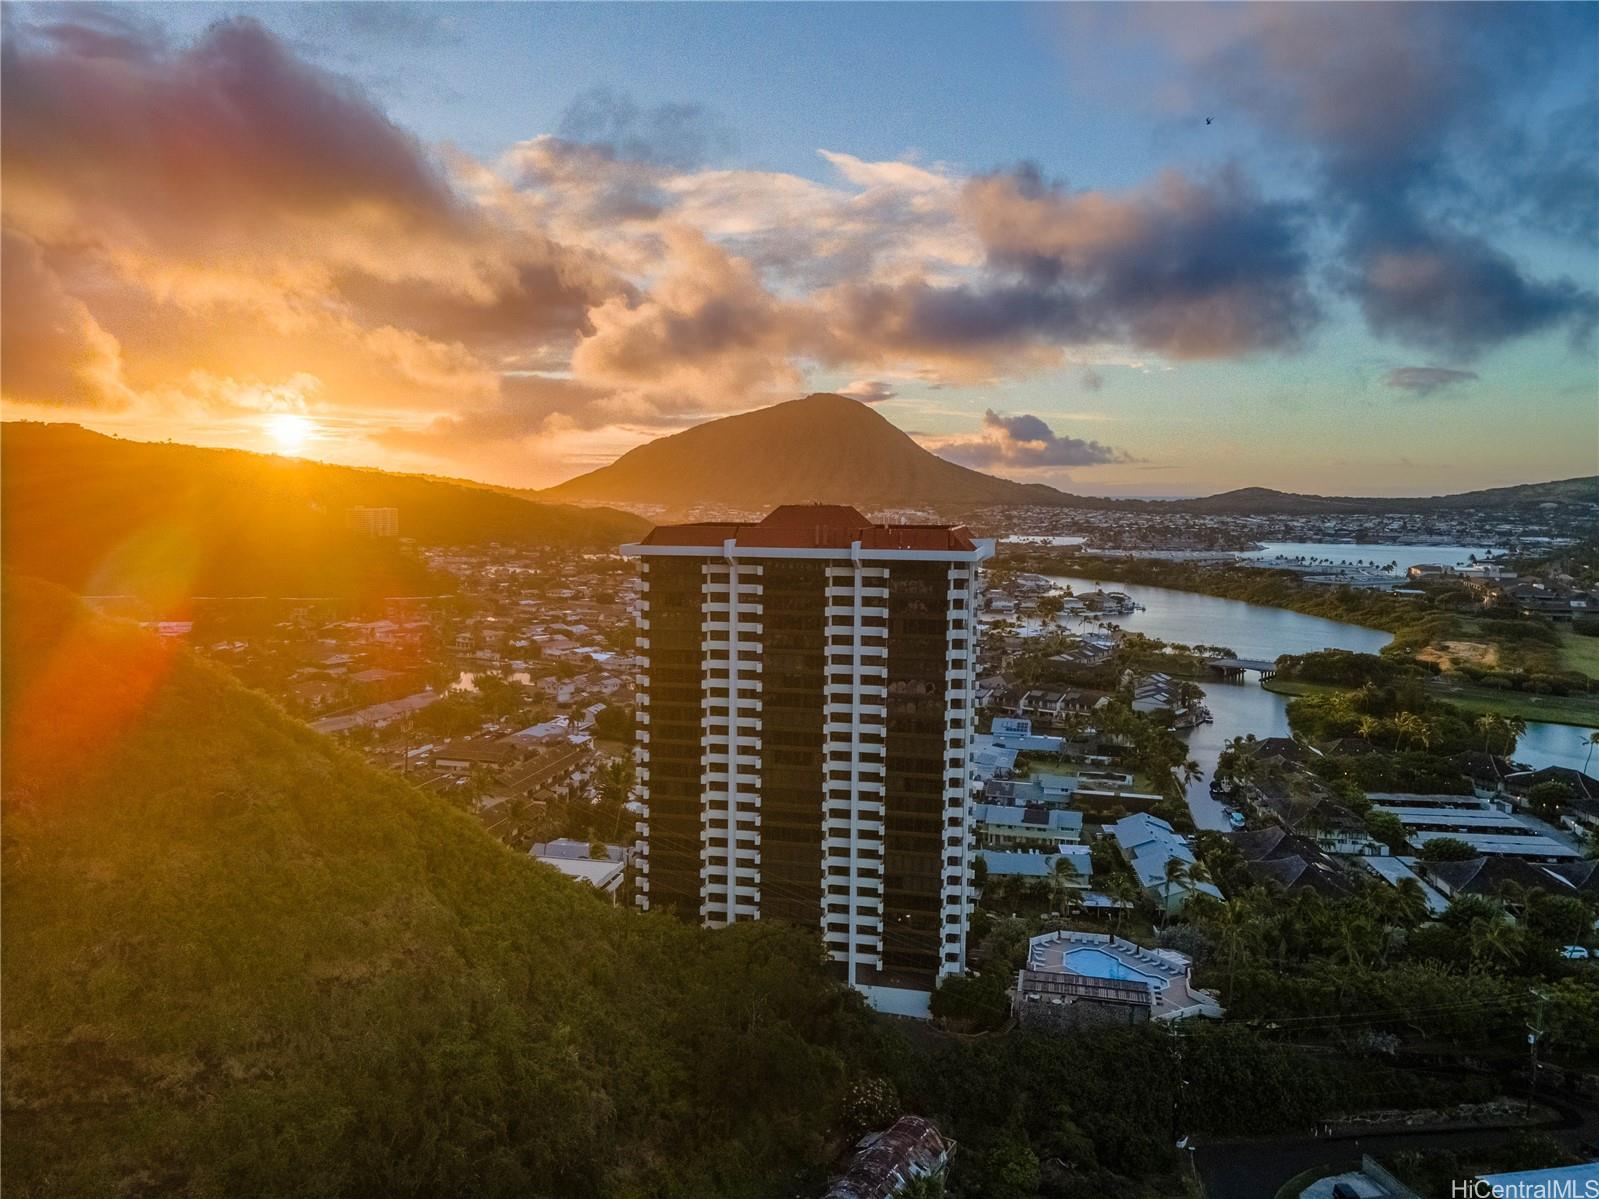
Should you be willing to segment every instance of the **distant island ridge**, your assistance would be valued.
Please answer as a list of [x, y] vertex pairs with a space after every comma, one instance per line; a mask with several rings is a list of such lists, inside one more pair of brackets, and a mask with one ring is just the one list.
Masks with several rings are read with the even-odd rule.
[[[223, 462], [281, 474], [319, 475], [347, 502], [386, 502], [401, 490], [412, 513], [406, 533], [432, 542], [442, 535], [468, 539], [477, 523], [488, 536], [519, 538], [536, 531], [567, 540], [603, 543], [643, 516], [651, 521], [708, 513], [759, 513], [782, 503], [848, 503], [867, 511], [924, 510], [955, 517], [994, 507], [1028, 506], [1105, 511], [1145, 510], [1200, 515], [1422, 513], [1559, 504], [1599, 505], [1599, 475], [1424, 497], [1319, 496], [1251, 486], [1202, 497], [1114, 497], [1073, 494], [1042, 483], [1024, 483], [975, 470], [939, 457], [864, 403], [837, 394], [821, 393], [714, 420], [637, 446], [611, 463], [543, 489], [517, 488], [471, 480], [345, 466], [271, 454], [138, 441], [94, 432], [72, 423], [5, 422], [0, 437], [5, 443], [8, 472], [48, 455], [67, 478], [76, 464], [97, 474], [108, 501], [120, 481], [136, 490], [154, 464], [151, 455], [181, 458], [184, 471], [202, 468], [214, 480]], [[437, 503], [445, 504], [452, 516], [442, 523], [422, 516]], [[117, 462], [139, 465], [136, 471], [104, 469]], [[577, 513], [609, 508], [589, 519]], [[506, 507], [504, 496], [528, 505]]]
[[952, 516], [986, 507], [1023, 505], [1109, 510], [1159, 505], [1162, 510], [1204, 514], [1405, 512], [1599, 501], [1599, 476], [1419, 498], [1312, 496], [1251, 487], [1190, 499], [1134, 499], [1075, 495], [1041, 483], [1021, 483], [960, 466], [929, 451], [866, 404], [837, 394], [822, 393], [711, 421], [638, 446], [610, 464], [529, 495], [548, 500], [629, 508], [648, 506], [663, 516], [711, 508], [753, 512], [778, 503], [851, 503], [863, 509], [923, 508]]

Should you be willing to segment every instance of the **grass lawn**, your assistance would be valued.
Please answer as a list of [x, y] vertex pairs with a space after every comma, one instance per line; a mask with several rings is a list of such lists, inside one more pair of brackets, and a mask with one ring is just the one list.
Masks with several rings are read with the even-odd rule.
[[1594, 678], [1599, 678], [1599, 637], [1582, 636], [1565, 627], [1560, 632], [1560, 662], [1563, 669], [1580, 671]]
[[[1435, 680], [1429, 684], [1429, 691], [1438, 698], [1472, 712], [1522, 716], [1526, 720], [1588, 727], [1599, 727], [1599, 695], [1567, 696], [1538, 695]], [[1329, 685], [1272, 679], [1263, 684], [1270, 691], [1291, 696], [1322, 694], [1347, 689]]]
[[1564, 697], [1503, 691], [1487, 688], [1438, 684], [1429, 689], [1439, 698], [1474, 712], [1489, 712], [1505, 715], [1516, 715], [1528, 720], [1585, 727], [1599, 727], [1599, 696], [1593, 695]]
[[1272, 678], [1261, 683], [1264, 689], [1279, 694], [1296, 697], [1301, 696], [1326, 694], [1353, 689], [1336, 685], [1305, 682]]

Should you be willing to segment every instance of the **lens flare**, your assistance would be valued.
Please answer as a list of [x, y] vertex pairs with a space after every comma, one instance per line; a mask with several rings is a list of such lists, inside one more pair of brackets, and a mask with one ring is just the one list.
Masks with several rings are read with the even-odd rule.
[[299, 453], [316, 433], [316, 424], [304, 416], [292, 413], [278, 413], [269, 417], [266, 423], [266, 431], [281, 452], [292, 454]]

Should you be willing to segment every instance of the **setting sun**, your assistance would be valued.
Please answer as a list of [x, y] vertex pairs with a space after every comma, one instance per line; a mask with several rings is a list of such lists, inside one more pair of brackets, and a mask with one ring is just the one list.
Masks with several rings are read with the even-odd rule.
[[316, 426], [311, 420], [301, 415], [292, 413], [280, 413], [267, 418], [266, 431], [279, 450], [290, 453], [297, 453], [303, 449], [306, 442], [316, 433]]

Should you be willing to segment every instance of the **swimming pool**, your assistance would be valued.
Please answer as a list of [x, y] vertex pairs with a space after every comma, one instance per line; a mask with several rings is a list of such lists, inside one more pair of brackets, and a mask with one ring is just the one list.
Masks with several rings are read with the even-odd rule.
[[1121, 957], [1096, 948], [1082, 947], [1067, 950], [1064, 954], [1064, 964], [1076, 973], [1092, 977], [1145, 983], [1157, 991], [1165, 989], [1169, 980], [1157, 974], [1144, 972], [1134, 968]]

